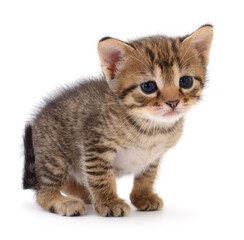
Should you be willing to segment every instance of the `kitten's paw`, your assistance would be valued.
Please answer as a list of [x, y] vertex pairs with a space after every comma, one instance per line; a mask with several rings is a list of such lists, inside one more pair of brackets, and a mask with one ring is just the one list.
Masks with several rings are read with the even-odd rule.
[[130, 197], [132, 203], [138, 210], [143, 211], [153, 211], [160, 210], [163, 206], [163, 200], [155, 194], [145, 195], [137, 195], [131, 194]]
[[69, 200], [65, 200], [56, 202], [55, 205], [50, 208], [50, 212], [53, 212], [63, 216], [81, 216], [85, 215], [85, 205], [83, 201], [82, 200], [70, 199]]
[[95, 204], [95, 208], [98, 213], [102, 216], [111, 217], [119, 217], [128, 215], [130, 211], [130, 207], [121, 199], [113, 199], [106, 203], [103, 203]]

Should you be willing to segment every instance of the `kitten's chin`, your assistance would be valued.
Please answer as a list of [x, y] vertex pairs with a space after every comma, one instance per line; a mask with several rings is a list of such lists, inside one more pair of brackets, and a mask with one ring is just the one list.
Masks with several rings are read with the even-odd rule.
[[146, 118], [149, 120], [155, 121], [160, 123], [171, 124], [172, 124], [180, 120], [185, 114], [186, 113], [180, 112], [182, 113], [178, 113], [174, 111], [170, 112], [169, 112], [165, 114], [154, 114], [148, 113], [146, 114]]

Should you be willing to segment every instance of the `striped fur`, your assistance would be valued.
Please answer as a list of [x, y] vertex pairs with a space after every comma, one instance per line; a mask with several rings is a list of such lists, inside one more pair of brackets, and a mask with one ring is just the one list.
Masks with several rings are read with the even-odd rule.
[[[56, 96], [46, 102], [45, 106], [37, 113], [31, 124], [27, 126], [25, 134], [25, 163], [23, 185], [25, 189], [32, 188], [37, 191], [37, 202], [48, 211], [68, 216], [85, 215], [85, 203], [93, 203], [98, 213], [102, 216], [123, 216], [128, 214], [130, 210], [129, 205], [119, 198], [117, 194], [115, 177], [127, 174], [135, 174], [134, 186], [130, 196], [131, 201], [139, 210], [146, 211], [158, 210], [163, 207], [163, 202], [153, 191], [153, 185], [161, 159], [165, 152], [176, 144], [182, 134], [184, 114], [200, 99], [202, 90], [205, 84], [205, 77], [212, 37], [212, 27], [208, 25], [201, 28], [192, 34], [182, 38], [168, 38], [164, 36], [153, 36], [135, 40], [128, 43], [108, 37], [101, 40], [98, 45], [98, 51], [105, 77], [86, 81], [62, 91]], [[148, 94], [142, 91], [141, 84], [149, 81], [154, 81], [158, 87], [155, 92]], [[193, 80], [193, 86], [189, 89], [184, 89], [179, 86], [179, 79], [183, 76], [190, 76]], [[172, 110], [169, 106], [168, 101], [177, 101], [177, 107]], [[61, 195], [63, 191], [67, 196]]]

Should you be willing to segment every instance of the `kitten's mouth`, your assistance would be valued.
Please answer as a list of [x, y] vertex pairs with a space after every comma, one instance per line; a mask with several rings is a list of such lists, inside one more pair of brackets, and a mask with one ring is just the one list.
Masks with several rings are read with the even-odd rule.
[[163, 122], [167, 122], [171, 123], [176, 121], [180, 118], [186, 113], [186, 109], [181, 107], [182, 108], [171, 109], [157, 108], [149, 109], [152, 111], [148, 111], [146, 114], [147, 118], [156, 121]]
[[169, 109], [167, 110], [157, 109], [156, 112], [157, 115], [163, 117], [173, 117], [178, 115], [184, 113], [184, 110], [180, 108], [175, 108], [177, 109]]
[[163, 117], [173, 117], [179, 115], [177, 114], [181, 114], [180, 113], [174, 110], [168, 112], [164, 114], [163, 113]]
[[165, 111], [158, 112], [157, 116], [158, 115], [161, 118], [166, 120], [167, 121], [174, 121], [183, 116], [185, 112], [185, 109], [181, 108], [178, 108], [174, 109], [169, 109]]

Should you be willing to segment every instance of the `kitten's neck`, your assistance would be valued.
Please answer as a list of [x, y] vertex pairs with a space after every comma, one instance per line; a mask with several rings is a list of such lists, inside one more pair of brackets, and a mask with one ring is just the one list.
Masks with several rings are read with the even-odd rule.
[[148, 119], [141, 117], [136, 116], [132, 114], [126, 114], [126, 118], [130, 124], [136, 128], [140, 131], [149, 132], [161, 132], [162, 134], [167, 133], [172, 131], [180, 125], [183, 125], [184, 119], [182, 116], [179, 120], [172, 122], [161, 122], [154, 120]]

